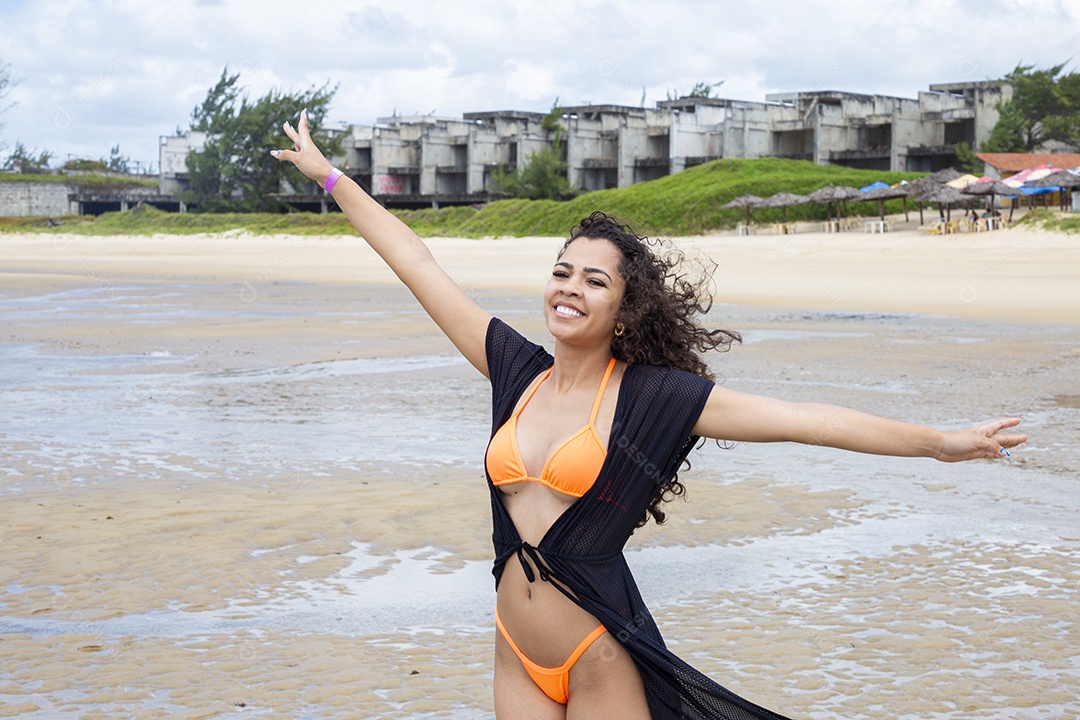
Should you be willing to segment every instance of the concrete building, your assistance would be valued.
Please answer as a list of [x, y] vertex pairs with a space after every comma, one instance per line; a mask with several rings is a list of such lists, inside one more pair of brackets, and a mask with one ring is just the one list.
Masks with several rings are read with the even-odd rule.
[[46, 181], [33, 174], [27, 174], [0, 183], [0, 217], [56, 217], [68, 215], [96, 215], [106, 212], [125, 211], [142, 204], [147, 204], [166, 210], [178, 210], [167, 202], [163, 203], [157, 188], [123, 181], [130, 175], [116, 174], [117, 182], [113, 188], [104, 189], [99, 186], [79, 183], [78, 174], [71, 174], [63, 181]]
[[668, 141], [671, 173], [677, 173], [689, 167], [722, 158], [759, 158], [770, 154], [769, 104], [717, 98], [685, 98], [659, 102], [657, 106], [669, 112]]
[[[623, 187], [662, 177], [714, 159], [781, 157], [862, 168], [901, 171], [932, 171], [955, 164], [955, 146], [962, 141], [973, 147], [987, 139], [998, 117], [997, 103], [1011, 98], [1011, 87], [995, 82], [935, 84], [915, 99], [830, 91], [769, 94], [764, 102], [688, 97], [658, 103], [656, 108], [592, 105], [562, 108], [564, 149], [569, 185], [583, 191]], [[333, 161], [383, 203], [404, 208], [482, 202], [493, 198], [492, 175], [496, 169], [511, 173], [531, 155], [552, 142], [552, 134], [543, 127], [544, 114], [518, 111], [468, 112], [461, 119], [419, 116], [379, 118], [374, 126], [330, 124], [324, 130], [343, 136], [343, 155]], [[186, 154], [205, 145], [205, 135], [196, 133], [161, 140], [161, 194], [172, 195], [186, 186]], [[318, 188], [288, 188], [284, 199], [296, 206], [326, 208], [325, 199], [312, 196]]]
[[920, 92], [917, 99], [827, 91], [770, 94], [765, 97], [774, 104], [769, 109], [769, 128], [772, 135], [772, 146], [768, 155], [811, 160], [819, 164], [835, 164], [859, 168], [897, 171], [930, 172], [954, 165], [956, 144], [963, 142], [974, 148], [987, 139], [998, 119], [997, 102], [1011, 99], [1011, 87], [994, 81], [932, 85], [929, 92]]
[[27, 175], [25, 180], [0, 182], [0, 216], [9, 217], [51, 217], [75, 214], [78, 206], [72, 203], [69, 197], [76, 189], [65, 183], [33, 181], [33, 175]]
[[[592, 105], [562, 108], [563, 148], [570, 186], [585, 191], [624, 187], [662, 177], [714, 159], [780, 157], [861, 168], [900, 171], [933, 171], [956, 164], [955, 147], [962, 141], [975, 148], [989, 136], [998, 118], [997, 104], [1011, 98], [1011, 87], [1001, 82], [940, 83], [912, 98], [857, 94], [830, 90], [769, 94], [764, 102], [688, 97], [658, 103], [656, 108]], [[543, 126], [545, 114], [518, 111], [467, 112], [461, 119], [419, 116], [379, 118], [374, 126], [334, 124], [324, 130], [343, 136], [343, 155], [332, 160], [384, 204], [403, 208], [483, 202], [493, 198], [492, 174], [498, 169], [512, 173], [536, 151], [551, 144], [554, 136]], [[186, 154], [206, 143], [201, 132], [161, 140], [161, 194], [173, 195], [186, 184]], [[283, 199], [298, 207], [327, 209], [326, 199], [313, 187], [287, 189]]]
[[160, 170], [159, 191], [162, 195], [174, 196], [182, 190], [187, 189], [189, 178], [186, 161], [189, 152], [200, 152], [205, 146], [207, 136], [205, 132], [191, 131], [187, 133], [175, 136], [160, 136], [159, 141], [159, 166]]

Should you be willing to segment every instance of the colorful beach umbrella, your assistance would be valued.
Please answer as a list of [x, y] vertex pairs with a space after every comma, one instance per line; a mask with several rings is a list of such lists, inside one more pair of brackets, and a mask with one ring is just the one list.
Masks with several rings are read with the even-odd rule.
[[1018, 182], [1022, 184], [1045, 177], [1059, 169], [1051, 165], [1047, 164], [1033, 168], [1029, 168], [1006, 178], [1006, 182], [1011, 181]]
[[959, 190], [978, 181], [980, 179], [975, 176], [970, 174], [966, 174], [944, 183], [949, 187]]

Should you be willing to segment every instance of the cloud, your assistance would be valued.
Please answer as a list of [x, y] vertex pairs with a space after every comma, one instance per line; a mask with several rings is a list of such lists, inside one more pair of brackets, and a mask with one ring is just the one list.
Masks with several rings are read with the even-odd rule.
[[338, 82], [330, 115], [339, 120], [368, 124], [393, 111], [454, 117], [471, 110], [512, 109], [546, 112], [557, 95], [562, 103], [640, 104], [643, 90], [649, 107], [672, 91], [688, 92], [697, 82], [723, 82], [716, 95], [760, 102], [766, 93], [817, 88], [915, 97], [931, 83], [1001, 77], [1021, 61], [1043, 67], [1072, 58], [1080, 19], [1080, 3], [1048, 2], [1033, 10], [1011, 0], [952, 1], [902, 0], [887, 4], [824, 0], [820, 2], [702, 3], [690, 0], [476, 0], [470, 4], [416, 0], [307, 3], [302, 9], [284, 0], [220, 0], [213, 2], [190, 0], [41, 0], [0, 3], [0, 56], [23, 81], [10, 95], [20, 103], [0, 118], [6, 124], [1, 141], [53, 150], [61, 160], [68, 154], [104, 155], [119, 141], [123, 153], [146, 162], [156, 162], [158, 137], [182, 126], [225, 67], [239, 71], [248, 93], [259, 96], [272, 86], [291, 91]]

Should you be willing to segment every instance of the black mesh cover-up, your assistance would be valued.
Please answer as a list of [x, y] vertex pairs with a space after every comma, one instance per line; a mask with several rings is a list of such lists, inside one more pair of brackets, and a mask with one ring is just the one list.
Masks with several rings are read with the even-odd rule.
[[[535, 579], [526, 557], [539, 569], [539, 580], [551, 583], [601, 622], [629, 652], [641, 674], [653, 720], [683, 719], [784, 720], [781, 716], [741, 698], [704, 676], [669, 651], [642, 599], [621, 550], [652, 499], [657, 485], [672, 478], [698, 438], [691, 434], [714, 383], [688, 372], [650, 366], [628, 365], [621, 384], [605, 462], [593, 487], [558, 517], [535, 548], [521, 540], [497, 489], [488, 477], [493, 516], [493, 540], [496, 557], [493, 570], [497, 586], [506, 562], [516, 554], [530, 580]], [[493, 395], [493, 434], [507, 421], [520, 397], [534, 378], [553, 364], [553, 356], [496, 318], [488, 326], [486, 350]]]

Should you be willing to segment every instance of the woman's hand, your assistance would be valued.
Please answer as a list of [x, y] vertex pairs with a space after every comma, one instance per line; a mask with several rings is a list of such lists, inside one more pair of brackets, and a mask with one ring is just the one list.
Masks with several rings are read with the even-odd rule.
[[1019, 418], [997, 419], [969, 429], [944, 433], [940, 450], [936, 459], [945, 462], [956, 462], [979, 458], [998, 458], [1008, 456], [1008, 449], [1019, 445], [1027, 440], [1027, 435], [1007, 435], [999, 432], [1004, 429], [1014, 427], [1020, 423]]
[[283, 129], [286, 134], [293, 142], [293, 150], [274, 150], [270, 153], [279, 160], [292, 162], [305, 176], [322, 186], [333, 168], [317, 147], [311, 137], [308, 124], [306, 109], [301, 111], [298, 126], [295, 130], [288, 121], [283, 123]]

